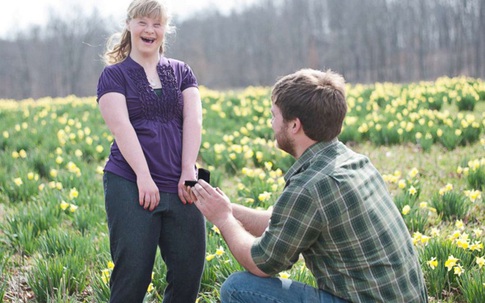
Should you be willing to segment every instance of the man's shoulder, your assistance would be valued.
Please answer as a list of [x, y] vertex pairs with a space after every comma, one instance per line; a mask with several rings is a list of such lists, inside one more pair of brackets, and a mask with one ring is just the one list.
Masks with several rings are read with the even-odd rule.
[[364, 178], [366, 174], [369, 177], [377, 173], [376, 169], [372, 165], [368, 157], [354, 152], [342, 145], [329, 149], [323, 149], [315, 153], [303, 163], [299, 169], [290, 177], [290, 184], [311, 190], [324, 191], [333, 188], [342, 182], [351, 182], [355, 177]]
[[307, 195], [313, 196], [318, 193], [316, 193], [322, 186], [325, 187], [327, 183], [332, 182], [332, 177], [333, 171], [331, 167], [324, 161], [309, 161], [300, 171], [296, 173], [290, 178], [288, 186], [288, 190], [295, 192], [299, 192]]

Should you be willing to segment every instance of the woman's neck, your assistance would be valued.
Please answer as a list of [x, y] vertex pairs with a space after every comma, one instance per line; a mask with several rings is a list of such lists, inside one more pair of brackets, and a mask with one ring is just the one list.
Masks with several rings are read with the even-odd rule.
[[159, 63], [160, 59], [160, 54], [157, 53], [156, 55], [146, 56], [136, 53], [132, 52], [131, 54], [130, 52], [130, 57], [136, 62], [146, 69], [149, 69], [155, 66]]

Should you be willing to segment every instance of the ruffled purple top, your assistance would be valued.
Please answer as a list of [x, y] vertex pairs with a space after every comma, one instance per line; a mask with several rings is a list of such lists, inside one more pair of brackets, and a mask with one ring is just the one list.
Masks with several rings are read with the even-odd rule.
[[[153, 179], [162, 192], [177, 193], [177, 186], [181, 173], [183, 114], [183, 102], [182, 91], [190, 87], [198, 87], [196, 78], [189, 66], [183, 62], [178, 60], [162, 57], [156, 68], [162, 84], [162, 90], [159, 97], [151, 87], [142, 66], [129, 57], [122, 62], [105, 67], [99, 79], [97, 91], [97, 101], [106, 93], [114, 92], [122, 94], [126, 97], [126, 103], [130, 120], [135, 130], [144, 153]], [[113, 173], [136, 183], [136, 175], [124, 158], [119, 149], [115, 140], [112, 145], [110, 154], [104, 170]]]

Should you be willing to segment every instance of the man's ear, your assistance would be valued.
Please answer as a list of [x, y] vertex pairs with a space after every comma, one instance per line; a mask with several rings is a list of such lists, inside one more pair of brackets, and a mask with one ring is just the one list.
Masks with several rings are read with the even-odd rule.
[[302, 130], [302, 126], [301, 122], [299, 118], [295, 118], [294, 120], [290, 121], [290, 128], [291, 132], [295, 134], [301, 130]]

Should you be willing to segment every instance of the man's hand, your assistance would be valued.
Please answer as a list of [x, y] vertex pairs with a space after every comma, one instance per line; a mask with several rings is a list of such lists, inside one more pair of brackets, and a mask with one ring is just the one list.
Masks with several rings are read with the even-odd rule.
[[198, 182], [191, 190], [195, 197], [196, 198], [195, 205], [208, 220], [219, 228], [220, 228], [233, 216], [232, 211], [232, 205], [229, 199], [222, 190], [218, 188], [214, 188], [209, 184], [203, 180], [199, 180]]

